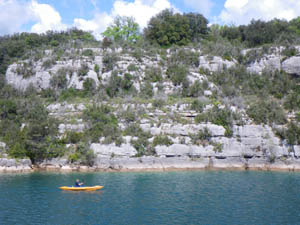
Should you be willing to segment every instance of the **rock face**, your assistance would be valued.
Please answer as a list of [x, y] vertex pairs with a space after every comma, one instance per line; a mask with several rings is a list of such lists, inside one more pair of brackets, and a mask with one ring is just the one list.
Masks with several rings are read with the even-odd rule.
[[[286, 48], [282, 47], [278, 47], [276, 48], [272, 48], [271, 51], [272, 53], [268, 54], [264, 54], [263, 57], [254, 61], [247, 66], [247, 69], [249, 72], [256, 73], [260, 74], [261, 73], [265, 70], [271, 71], [282, 70], [289, 74], [296, 75], [300, 76], [300, 56], [297, 56], [287, 57], [282, 54], [282, 51]], [[244, 52], [248, 52], [252, 50], [243, 51], [245, 56], [247, 54]], [[299, 46], [295, 46], [295, 50], [296, 48], [299, 52]]]
[[[44, 57], [38, 61], [23, 61], [10, 65], [6, 72], [6, 77], [7, 83], [20, 90], [25, 90], [31, 85], [39, 90], [46, 89], [51, 87], [51, 81], [57, 74], [62, 73], [66, 76], [68, 88], [83, 89], [83, 84], [85, 80], [89, 78], [93, 80], [96, 86], [102, 83], [107, 83], [112, 73], [111, 71], [102, 70], [105, 66], [104, 60], [106, 52], [99, 48], [93, 48], [92, 50], [96, 55], [92, 58], [84, 56], [76, 55], [74, 49], [69, 51], [74, 56], [58, 61], [54, 61], [49, 65], [45, 67], [45, 63], [52, 58], [56, 58], [50, 50]], [[281, 69], [290, 74], [300, 75], [300, 56], [285, 57], [282, 53], [284, 47], [271, 48], [269, 55], [267, 52], [247, 66], [247, 71], [255, 73], [260, 73], [265, 70], [275, 71]], [[159, 55], [148, 57], [144, 56], [140, 61], [128, 54], [123, 54], [115, 64], [119, 71], [128, 72], [134, 75], [138, 75], [141, 79], [135, 80], [133, 85], [140, 91], [146, 68], [156, 67], [161, 66], [164, 78], [166, 76], [167, 67], [158, 64], [161, 59]], [[216, 72], [225, 68], [230, 68], [239, 64], [235, 59], [230, 61], [218, 56], [201, 55], [199, 58], [199, 67], [210, 72]], [[207, 80], [206, 75], [199, 73], [198, 68], [191, 68], [188, 77], [191, 82]], [[171, 94], [177, 91], [177, 87], [165, 80], [163, 83], [165, 94]], [[135, 65], [137, 71], [128, 71], [129, 65]], [[98, 72], [93, 71], [96, 64], [102, 69]], [[29, 71], [22, 69], [25, 64], [31, 68]], [[242, 50], [242, 54], [246, 55], [251, 49]], [[81, 68], [85, 66], [85, 71], [82, 75]], [[157, 88], [154, 84], [154, 91], [157, 92]], [[166, 57], [171, 57], [170, 51]], [[117, 54], [121, 53], [116, 49]], [[299, 50], [299, 46], [294, 47]], [[196, 52], [194, 48], [190, 50]], [[107, 51], [112, 54], [111, 50]], [[209, 95], [210, 92], [205, 93]]]
[[[219, 149], [214, 146], [209, 144], [204, 146], [200, 145], [184, 144], [173, 144], [169, 146], [155, 146], [156, 156], [150, 156], [138, 158], [132, 156], [137, 152], [128, 146], [131, 145], [124, 145], [123, 150], [114, 146], [107, 146], [99, 144], [92, 144], [92, 148], [97, 155], [94, 167], [98, 169], [128, 170], [152, 169], [156, 170], [175, 169], [206, 169], [211, 168], [228, 169], [250, 169], [273, 170], [277, 169], [290, 170], [299, 170], [300, 159], [298, 159], [300, 154], [300, 147], [294, 145], [294, 152], [290, 151], [288, 146], [281, 145], [280, 141], [273, 133], [271, 128], [267, 126], [253, 125], [248, 125], [244, 126], [235, 126], [233, 137], [231, 138], [224, 137], [221, 132], [216, 132], [214, 137], [212, 138], [214, 143], [219, 143], [222, 148]], [[177, 132], [183, 136], [187, 133]], [[160, 130], [161, 133], [166, 130]]]
[[28, 172], [32, 171], [32, 164], [30, 160], [28, 159], [22, 159], [18, 160], [16, 159], [0, 158], [0, 172]]
[[[23, 71], [17, 72], [20, 65], [16, 63], [9, 66], [6, 73], [6, 79], [8, 84], [10, 84], [17, 89], [24, 91], [31, 85], [38, 90], [46, 89], [51, 87], [51, 81], [55, 75], [59, 73], [63, 73], [67, 79], [67, 84], [68, 88], [72, 87], [78, 89], [83, 89], [83, 82], [88, 78], [94, 80], [96, 85], [100, 84], [99, 83], [98, 76], [93, 70], [94, 64], [98, 64], [96, 60], [92, 65], [87, 59], [79, 60], [58, 61], [53, 65], [49, 68], [43, 67], [43, 60], [32, 62], [32, 70], [29, 75], [25, 76]], [[82, 64], [86, 64], [88, 68], [86, 75], [82, 76], [79, 73]]]
[[117, 146], [114, 144], [108, 145], [104, 145], [93, 143], [92, 145], [91, 143], [91, 148], [97, 156], [103, 157], [101, 156], [109, 157], [120, 156], [125, 157], [129, 157], [134, 156], [138, 153], [137, 152], [134, 147], [133, 147], [129, 144], [122, 144], [121, 146]]
[[223, 69], [224, 68], [228, 68], [232, 67], [236, 65], [236, 62], [232, 61], [225, 60], [218, 56], [212, 56], [214, 57], [206, 56], [200, 56], [199, 65], [200, 68], [206, 69], [213, 72], [216, 72]]
[[[132, 109], [143, 112], [143, 117], [136, 121], [144, 132], [149, 132], [152, 137], [147, 140], [155, 153], [151, 156], [136, 157], [140, 153], [131, 145], [131, 140], [138, 140], [138, 137], [121, 137], [125, 140], [119, 147], [115, 143], [107, 145], [103, 144], [103, 138], [96, 143], [91, 143], [90, 148], [95, 154], [94, 166], [84, 166], [79, 163], [70, 163], [68, 159], [62, 158], [47, 160], [39, 163], [39, 168], [44, 169], [65, 170], [69, 171], [78, 170], [137, 170], [144, 169], [148, 170], [183, 169], [229, 168], [244, 169], [275, 169], [300, 170], [300, 146], [288, 146], [277, 137], [270, 126], [253, 125], [250, 121], [245, 120], [245, 125], [241, 126], [233, 125], [232, 130], [233, 134], [228, 137], [225, 127], [209, 123], [197, 124], [195, 118], [199, 113], [191, 109], [191, 103], [176, 103], [156, 108], [153, 103], [110, 103], [114, 109]], [[45, 67], [46, 60], [51, 56], [51, 52], [44, 58], [32, 63], [30, 75], [20, 67], [23, 62], [15, 63], [9, 66], [6, 75], [7, 82], [20, 90], [25, 90], [31, 85], [40, 90], [51, 87], [51, 79], [59, 74], [65, 75], [68, 88], [82, 89], [84, 81], [89, 78], [93, 80], [97, 86], [108, 83], [113, 71], [107, 69], [104, 64], [104, 52], [100, 49], [92, 49], [96, 54], [94, 58], [84, 57], [76, 57], [53, 62], [50, 66]], [[58, 103], [47, 105], [51, 116], [61, 119], [59, 126], [59, 135], [63, 136], [66, 132], [71, 131], [80, 133], [86, 130], [87, 126], [81, 117], [82, 113], [92, 102], [88, 101], [76, 104]], [[214, 95], [214, 91], [219, 88], [208, 82], [208, 76], [213, 72], [239, 65], [235, 60], [229, 61], [217, 56], [201, 55], [199, 59], [199, 65], [190, 67], [187, 77], [191, 83], [207, 81], [203, 94], [206, 99]], [[282, 70], [290, 74], [300, 75], [300, 56], [286, 57], [282, 55], [282, 48], [277, 48], [269, 54], [265, 54], [248, 65], [247, 70], [254, 73], [261, 73], [266, 69], [271, 71]], [[162, 77], [167, 77], [167, 66], [160, 62], [161, 58], [157, 55], [152, 57], [144, 56], [139, 60], [128, 54], [123, 54], [114, 65], [117, 69], [123, 73], [129, 72], [128, 68], [133, 65], [135, 69], [130, 72], [135, 78], [132, 82], [136, 89], [140, 90], [145, 79], [146, 68], [151, 68], [161, 66]], [[32, 167], [30, 160], [26, 159], [21, 160], [7, 159], [5, 143], [0, 142], [0, 167], [0, 171], [31, 171]], [[174, 86], [170, 79], [166, 79], [163, 83], [153, 83], [154, 91], [157, 95], [159, 84], [163, 86], [165, 95], [177, 93], [180, 87]], [[153, 140], [159, 136], [167, 136], [172, 143], [165, 145], [154, 145]], [[205, 130], [209, 131], [209, 138], [196, 142], [192, 140], [194, 135]], [[124, 131], [126, 124], [125, 120], [119, 119], [119, 129]], [[204, 112], [213, 107], [211, 102], [203, 107]], [[99, 66], [99, 72], [94, 72], [95, 65]], [[82, 66], [85, 66], [85, 73], [81, 72]], [[120, 112], [114, 112], [115, 116], [120, 116]], [[170, 57], [169, 51], [166, 58]]]
[[300, 76], [300, 56], [295, 56], [290, 58], [289, 58], [283, 61], [282, 65], [282, 69], [289, 74], [294, 74]]
[[281, 65], [281, 58], [283, 58], [279, 55], [269, 55], [259, 60], [261, 61], [256, 61], [250, 64], [247, 69], [248, 69], [249, 72], [261, 74], [259, 73], [262, 73], [264, 69], [265, 70], [276, 71], [276, 70], [280, 71], [282, 66], [282, 69], [286, 71], [289, 67], [283, 67], [283, 65]]

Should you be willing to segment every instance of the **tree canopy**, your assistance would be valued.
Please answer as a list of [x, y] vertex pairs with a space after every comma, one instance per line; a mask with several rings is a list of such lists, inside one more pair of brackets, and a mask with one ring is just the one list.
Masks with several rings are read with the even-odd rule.
[[132, 17], [123, 17], [117, 16], [114, 21], [102, 34], [105, 38], [108, 38], [116, 42], [120, 42], [124, 41], [133, 43], [140, 39], [139, 26], [134, 20]]
[[179, 45], [185, 45], [194, 40], [198, 40], [202, 35], [207, 34], [207, 26], [208, 20], [200, 14], [191, 13], [187, 14], [183, 14], [175, 13], [170, 9], [166, 9], [154, 17], [153, 16], [149, 22], [148, 27], [144, 30], [144, 34], [147, 40], [151, 41], [150, 42], [158, 44], [162, 46], [169, 46], [174, 44]]

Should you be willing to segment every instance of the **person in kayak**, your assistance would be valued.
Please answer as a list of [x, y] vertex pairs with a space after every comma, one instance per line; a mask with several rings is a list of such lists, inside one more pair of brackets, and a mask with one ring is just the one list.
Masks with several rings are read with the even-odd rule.
[[76, 179], [75, 186], [76, 187], [81, 187], [84, 183], [82, 181], [81, 183], [79, 179]]

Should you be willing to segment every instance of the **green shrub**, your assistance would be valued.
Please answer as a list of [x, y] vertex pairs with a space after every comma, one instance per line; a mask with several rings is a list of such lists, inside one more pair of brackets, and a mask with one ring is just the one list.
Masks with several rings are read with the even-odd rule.
[[65, 135], [62, 141], [62, 142], [68, 144], [66, 143], [71, 144], [76, 144], [84, 140], [85, 136], [84, 138], [84, 133], [77, 132], [71, 131], [67, 131]]
[[142, 85], [140, 93], [141, 97], [148, 99], [146, 98], [152, 98], [153, 96], [153, 87], [151, 83], [152, 82], [148, 82], [148, 81], [146, 82]]
[[213, 124], [219, 125], [225, 127], [231, 127], [233, 123], [233, 114], [231, 110], [227, 108], [221, 109], [217, 107], [214, 107], [210, 113], [210, 119]]
[[225, 136], [228, 137], [232, 137], [233, 133], [232, 129], [233, 123], [233, 121], [239, 119], [237, 114], [233, 113], [231, 110], [226, 107], [222, 109], [217, 106], [214, 106], [213, 108], [204, 113], [198, 114], [195, 118], [195, 122], [198, 123], [205, 123], [210, 122], [217, 125], [222, 126], [225, 128]]
[[22, 63], [17, 65], [16, 72], [18, 75], [22, 75], [25, 79], [30, 77], [34, 75], [34, 73], [35, 73], [33, 68], [32, 61], [29, 61], [29, 63], [25, 62]]
[[201, 130], [196, 134], [190, 134], [189, 137], [190, 137], [193, 144], [196, 145], [204, 145], [208, 144], [211, 139], [212, 136], [210, 131], [209, 131], [207, 127], [206, 127], [202, 130]]
[[66, 77], [69, 71], [67, 69], [63, 68], [62, 68], [60, 69], [59, 69], [55, 75], [53, 75], [50, 81], [50, 84], [52, 88], [57, 89], [63, 89], [67, 88], [67, 81], [68, 83], [67, 77]]
[[289, 94], [288, 94], [284, 100], [284, 105], [285, 109], [292, 111], [293, 110], [299, 110], [300, 108], [300, 91], [299, 93], [300, 88], [298, 88], [294, 91], [293, 91]]
[[102, 59], [103, 65], [104, 67], [102, 69], [103, 74], [104, 72], [108, 72], [114, 69], [115, 65], [119, 60], [119, 57], [117, 53], [113, 52], [114, 53], [105, 53], [103, 57], [103, 61]]
[[282, 140], [286, 140], [288, 145], [299, 145], [300, 143], [300, 128], [298, 124], [293, 122], [289, 122], [287, 126], [287, 128], [277, 129], [275, 131], [276, 135], [280, 137]]
[[59, 101], [65, 101], [71, 99], [73, 99], [77, 97], [84, 97], [84, 93], [80, 90], [78, 90], [74, 88], [69, 88], [64, 90], [63, 90], [59, 96]]
[[162, 145], [169, 146], [173, 144], [173, 141], [167, 136], [159, 135], [161, 136], [155, 136], [155, 137], [152, 144], [153, 146], [154, 147], [160, 145]]
[[0, 99], [0, 116], [1, 120], [7, 119], [11, 119], [12, 120], [16, 119], [17, 115], [18, 115], [17, 110], [18, 110], [17, 103], [16, 101], [8, 99]]
[[96, 87], [96, 81], [95, 83], [94, 79], [90, 78], [86, 78], [83, 83], [83, 91], [85, 95], [89, 95], [87, 94], [93, 95], [95, 93]]
[[192, 66], [193, 67], [199, 67], [200, 64], [199, 59], [200, 54], [198, 52], [194, 52], [191, 50], [184, 49], [180, 48], [175, 53], [174, 52], [168, 60], [168, 63], [171, 64], [182, 64], [188, 67]]
[[98, 74], [99, 74], [100, 68], [98, 64], [95, 64], [94, 67], [94, 71]]
[[122, 78], [116, 73], [112, 73], [112, 74], [106, 87], [106, 92], [109, 97], [115, 97], [119, 94], [121, 86]]
[[225, 136], [230, 138], [231, 137], [233, 136], [233, 132], [232, 127], [227, 126], [223, 127], [225, 128]]
[[142, 49], [140, 48], [135, 48], [133, 49], [135, 50], [131, 51], [131, 55], [136, 58], [139, 62], [142, 62], [143, 53], [144, 54]]
[[50, 68], [51, 66], [56, 64], [56, 60], [54, 58], [50, 58], [50, 59], [45, 60], [42, 65], [43, 68], [46, 69]]
[[133, 94], [137, 93], [136, 92], [136, 90], [134, 86], [133, 85], [133, 77], [131, 74], [127, 73], [125, 73], [123, 77], [118, 74], [118, 71], [114, 71], [111, 76], [107, 85], [106, 86], [106, 93], [107, 93], [109, 97], [114, 97], [122, 95]]
[[121, 114], [121, 118], [123, 118], [124, 119], [126, 123], [131, 123], [137, 120], [137, 116], [134, 110], [133, 110], [129, 107], [128, 106], [127, 110], [123, 111]]
[[138, 67], [134, 64], [130, 64], [127, 68], [127, 69], [129, 72], [133, 72], [138, 70]]
[[221, 143], [213, 143], [214, 148], [212, 149], [216, 152], [215, 153], [219, 152], [218, 153], [222, 152], [223, 146], [223, 144]]
[[209, 122], [209, 115], [206, 113], [202, 113], [198, 114], [195, 118], [195, 122], [198, 123], [205, 123]]
[[94, 55], [93, 50], [89, 49], [86, 49], [82, 51], [82, 55], [88, 57], [93, 57]]
[[131, 74], [127, 73], [125, 73], [123, 79], [121, 80], [121, 84], [120, 84], [122, 89], [126, 91], [129, 91], [133, 84], [132, 79], [133, 81], [133, 76]]
[[89, 68], [87, 64], [86, 63], [82, 63], [80, 68], [78, 70], [78, 75], [79, 77], [83, 77], [87, 75], [89, 71]]
[[166, 105], [166, 101], [162, 99], [154, 99], [152, 103], [153, 107], [156, 108], [161, 108]]
[[82, 142], [78, 144], [77, 144], [75, 148], [75, 152], [69, 155], [68, 160], [73, 163], [74, 162], [79, 161], [80, 163], [81, 164], [86, 165], [93, 166], [95, 157], [94, 152], [90, 149], [88, 144], [86, 143], [82, 143]]
[[203, 96], [203, 90], [202, 85], [198, 80], [196, 81], [190, 86], [189, 86], [187, 95], [190, 97], [196, 97]]
[[152, 135], [148, 132], [144, 132], [139, 125], [140, 124], [134, 123], [133, 123], [126, 127], [126, 128], [123, 133], [124, 136], [128, 136], [137, 137], [139, 138], [136, 140], [132, 139], [130, 143], [137, 151], [138, 152], [136, 156], [150, 155], [154, 155], [155, 154], [155, 150], [153, 148], [150, 144], [148, 140], [148, 139], [152, 137]]
[[147, 67], [145, 70], [145, 79], [152, 82], [161, 82], [163, 80], [161, 68], [159, 67]]
[[62, 141], [55, 138], [53, 140], [49, 139], [47, 142], [46, 152], [46, 156], [45, 157], [50, 159], [53, 158], [62, 157], [66, 154], [67, 150], [65, 145], [62, 142]]
[[272, 100], [259, 100], [259, 101], [252, 103], [246, 111], [249, 117], [253, 119], [255, 123], [260, 124], [273, 124], [271, 123], [280, 124], [285, 124], [287, 121], [285, 114], [283, 110], [279, 104], [276, 101]]
[[[194, 99], [196, 100], [192, 100], [194, 101], [192, 102], [190, 108], [191, 106], [191, 110], [195, 110], [197, 112], [202, 113], [204, 109], [205, 104], [199, 100], [198, 99]], [[200, 119], [199, 117], [198, 119]]]
[[8, 154], [12, 157], [15, 158], [23, 158], [27, 157], [27, 152], [24, 146], [25, 145], [21, 145], [23, 144], [18, 142], [14, 144], [9, 148]]
[[111, 136], [112, 140], [116, 140], [121, 134], [121, 133], [118, 126], [118, 121], [114, 114], [112, 113], [112, 109], [105, 105], [98, 106], [94, 105], [85, 110], [83, 113], [83, 117], [84, 121], [88, 123], [87, 137], [88, 137], [94, 142], [98, 142], [100, 137], [106, 137]]
[[166, 73], [168, 78], [172, 81], [172, 83], [176, 86], [183, 84], [187, 79], [188, 70], [186, 66], [175, 64], [171, 65], [169, 65]]
[[[1, 107], [0, 113], [1, 117], [0, 124], [0, 138], [7, 144], [9, 149], [8, 153], [14, 157], [29, 157], [32, 161], [34, 163], [47, 157], [47, 147], [56, 140], [56, 136], [58, 135], [58, 125], [56, 120], [50, 117], [42, 101], [36, 96], [32, 96], [25, 99], [10, 102], [10, 100], [0, 101]], [[26, 125], [21, 128], [22, 124]]]
[[137, 152], [136, 156], [138, 157], [146, 155], [154, 155], [156, 154], [155, 150], [150, 144], [147, 138], [147, 136], [139, 136], [137, 140], [131, 140], [131, 144], [137, 151]]
[[298, 54], [298, 50], [294, 47], [287, 47], [280, 53], [283, 55], [287, 57], [291, 57], [296, 55]]

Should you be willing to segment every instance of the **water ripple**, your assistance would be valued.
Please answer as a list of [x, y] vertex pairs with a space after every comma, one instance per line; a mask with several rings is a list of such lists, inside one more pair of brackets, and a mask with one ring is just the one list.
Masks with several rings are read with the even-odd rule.
[[[241, 172], [203, 171], [199, 172], [176, 172], [154, 173], [72, 173], [68, 174], [50, 173], [37, 173], [21, 175], [0, 175], [0, 224], [146, 224], [290, 224], [300, 224], [300, 175], [296, 173], [252, 172], [245, 171]], [[72, 192], [62, 191], [57, 188], [63, 185], [72, 185], [77, 177], [91, 185], [98, 184], [106, 186], [103, 190], [94, 192]]]

